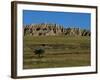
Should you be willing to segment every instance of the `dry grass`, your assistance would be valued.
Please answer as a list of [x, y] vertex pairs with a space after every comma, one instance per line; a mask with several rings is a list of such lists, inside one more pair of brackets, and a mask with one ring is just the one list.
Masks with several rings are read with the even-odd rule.
[[[50, 68], [61, 67], [65, 67], [82, 66], [86, 66], [91, 65], [90, 62], [90, 37], [74, 37], [58, 36], [45, 36], [35, 37], [29, 36], [25, 36], [24, 39], [24, 59], [23, 66], [24, 64], [23, 68], [25, 69], [38, 68]], [[33, 51], [35, 48], [39, 48], [40, 47], [44, 48], [45, 52], [42, 58], [38, 58], [36, 55], [35, 56]], [[44, 46], [42, 46], [42, 44], [47, 44]]]

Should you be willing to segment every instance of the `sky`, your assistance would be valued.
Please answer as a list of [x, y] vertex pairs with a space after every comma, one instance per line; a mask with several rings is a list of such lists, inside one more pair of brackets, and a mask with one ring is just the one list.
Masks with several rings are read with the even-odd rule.
[[23, 23], [24, 25], [33, 24], [48, 23], [54, 24], [58, 24], [64, 26], [65, 28], [70, 27], [80, 28], [85, 29], [90, 29], [91, 24], [90, 19], [91, 21], [91, 14], [89, 13], [82, 13], [68, 12], [57, 12], [45, 11], [41, 11], [27, 10], [23, 10]]

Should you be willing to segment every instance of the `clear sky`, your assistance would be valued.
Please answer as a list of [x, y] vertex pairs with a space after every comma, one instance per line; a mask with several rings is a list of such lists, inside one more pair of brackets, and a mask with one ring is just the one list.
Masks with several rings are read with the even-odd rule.
[[23, 10], [23, 23], [24, 25], [31, 24], [48, 23], [54, 24], [56, 24], [54, 23], [62, 25], [65, 27], [75, 27], [79, 28], [77, 27], [84, 29], [90, 29], [91, 23], [90, 22], [91, 18], [91, 14], [89, 13], [82, 13], [68, 12], [57, 12], [45, 11], [41, 11], [27, 10]]

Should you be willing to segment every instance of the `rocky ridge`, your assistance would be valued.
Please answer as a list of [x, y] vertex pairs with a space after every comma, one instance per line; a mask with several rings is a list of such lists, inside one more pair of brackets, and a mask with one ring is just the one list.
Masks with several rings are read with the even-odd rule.
[[25, 35], [38, 36], [57, 36], [61, 35], [70, 36], [90, 36], [90, 31], [85, 29], [75, 28], [73, 28], [69, 27], [65, 28], [61, 25], [55, 24], [50, 24], [42, 23], [40, 24], [36, 24], [24, 25], [24, 37]]

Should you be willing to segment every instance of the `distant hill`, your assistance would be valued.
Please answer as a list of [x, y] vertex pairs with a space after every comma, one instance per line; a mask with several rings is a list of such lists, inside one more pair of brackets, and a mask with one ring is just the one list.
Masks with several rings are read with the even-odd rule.
[[64, 28], [63, 26], [56, 24], [50, 24], [42, 23], [40, 24], [36, 24], [24, 25], [24, 37], [25, 35], [38, 36], [56, 36], [60, 35], [71, 36], [90, 36], [90, 31], [85, 29], [75, 28], [67, 27], [69, 28]]

